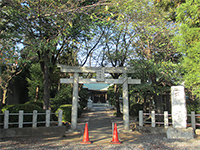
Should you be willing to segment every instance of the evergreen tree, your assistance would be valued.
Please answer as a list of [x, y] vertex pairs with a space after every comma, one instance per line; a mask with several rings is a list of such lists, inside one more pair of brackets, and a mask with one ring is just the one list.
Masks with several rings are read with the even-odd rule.
[[182, 61], [182, 66], [184, 67], [184, 71], [183, 74], [185, 86], [189, 88], [192, 88], [193, 94], [194, 94], [198, 97], [200, 97], [200, 86], [199, 88], [200, 82], [200, 1], [198, 0], [186, 0], [186, 3], [181, 4], [177, 9], [177, 18], [176, 18], [180, 26], [179, 28], [179, 32], [175, 39], [175, 47], [176, 45], [178, 51], [182, 52], [184, 57]]

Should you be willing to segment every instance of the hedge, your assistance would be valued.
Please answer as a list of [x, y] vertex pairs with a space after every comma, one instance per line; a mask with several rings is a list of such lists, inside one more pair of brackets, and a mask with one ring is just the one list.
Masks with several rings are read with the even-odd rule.
[[[71, 116], [72, 104], [66, 104], [64, 105], [60, 105], [58, 109], [56, 111], [57, 114], [59, 110], [62, 110], [63, 111], [62, 122], [71, 122]], [[78, 116], [80, 116], [82, 112], [82, 109], [80, 108], [78, 108]]]

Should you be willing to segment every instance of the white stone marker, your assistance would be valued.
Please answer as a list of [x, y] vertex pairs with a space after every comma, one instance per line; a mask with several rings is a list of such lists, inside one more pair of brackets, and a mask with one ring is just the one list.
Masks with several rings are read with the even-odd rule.
[[187, 124], [187, 116], [186, 101], [184, 89], [184, 86], [172, 86], [171, 89], [171, 95], [172, 113], [172, 120], [173, 128], [168, 128], [167, 131], [167, 138], [172, 139], [178, 139], [183, 138], [190, 139], [194, 138], [194, 132], [193, 128], [187, 128], [186, 130]]
[[171, 95], [172, 111], [172, 123], [174, 128], [186, 128], [187, 126], [187, 116], [186, 101], [184, 89], [184, 86], [172, 86], [171, 89]]

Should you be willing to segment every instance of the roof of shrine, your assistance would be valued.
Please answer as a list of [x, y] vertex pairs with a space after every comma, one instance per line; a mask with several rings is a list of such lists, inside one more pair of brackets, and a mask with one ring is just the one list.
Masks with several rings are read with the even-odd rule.
[[87, 88], [89, 90], [103, 91], [107, 91], [110, 85], [111, 87], [112, 84], [98, 83], [95, 84], [85, 84], [84, 83], [83, 88]]

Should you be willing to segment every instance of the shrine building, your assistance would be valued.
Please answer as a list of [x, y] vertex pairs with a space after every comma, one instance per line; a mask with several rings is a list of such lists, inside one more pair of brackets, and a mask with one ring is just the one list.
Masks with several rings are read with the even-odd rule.
[[95, 84], [95, 83], [93, 84], [85, 84], [84, 83], [83, 88], [87, 89], [89, 96], [93, 102], [94, 103], [106, 103], [107, 99], [107, 96], [108, 88], [114, 84], [109, 84], [101, 83]]

